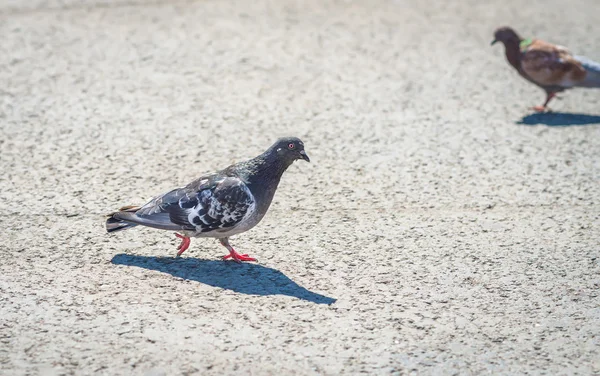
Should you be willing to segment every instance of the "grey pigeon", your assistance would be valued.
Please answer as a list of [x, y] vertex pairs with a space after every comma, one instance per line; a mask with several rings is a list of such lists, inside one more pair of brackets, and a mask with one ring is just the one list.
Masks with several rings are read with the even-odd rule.
[[234, 164], [220, 171], [202, 176], [184, 187], [175, 189], [154, 198], [143, 206], [128, 206], [108, 215], [106, 227], [108, 233], [126, 229], [139, 225], [165, 230], [176, 231], [176, 236], [182, 240], [178, 248], [177, 258], [189, 247], [191, 237], [207, 237], [218, 238], [220, 242], [230, 252], [223, 259], [231, 258], [236, 261], [257, 261], [246, 254], [238, 254], [229, 244], [229, 237], [249, 230], [260, 222], [269, 208], [283, 173], [295, 160], [302, 159], [309, 162], [309, 158], [304, 150], [303, 142], [294, 136], [279, 139], [261, 155], [247, 161]]

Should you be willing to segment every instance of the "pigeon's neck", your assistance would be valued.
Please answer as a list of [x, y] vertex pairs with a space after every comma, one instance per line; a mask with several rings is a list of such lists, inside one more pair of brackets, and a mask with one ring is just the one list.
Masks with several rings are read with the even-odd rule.
[[508, 61], [514, 68], [520, 71], [520, 57], [521, 53], [520, 48], [520, 42], [514, 41], [510, 41], [505, 42], [505, 54]]
[[266, 152], [240, 166], [239, 173], [256, 199], [258, 204], [258, 210], [263, 216], [267, 210], [274, 195], [282, 175], [292, 162], [278, 157], [276, 153], [268, 149]]
[[276, 157], [276, 155], [264, 153], [254, 159], [254, 164], [252, 173], [248, 176], [248, 183], [253, 184], [270, 184], [274, 183], [277, 184], [283, 174], [290, 165], [291, 163]]

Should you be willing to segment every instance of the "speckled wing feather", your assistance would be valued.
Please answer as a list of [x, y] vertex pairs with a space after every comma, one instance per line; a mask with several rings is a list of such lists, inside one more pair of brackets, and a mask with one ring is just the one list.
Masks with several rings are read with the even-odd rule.
[[565, 47], [554, 45], [537, 39], [521, 41], [521, 66], [524, 73], [535, 82], [541, 86], [545, 86], [550, 87], [555, 86], [567, 88], [579, 85], [585, 78], [586, 72], [581, 63], [575, 59]]
[[134, 215], [144, 221], [146, 226], [150, 222], [158, 222], [163, 223], [168, 220], [171, 224], [180, 226], [182, 230], [191, 231], [198, 233], [207, 233], [215, 231], [221, 231], [226, 232], [251, 215], [255, 207], [255, 200], [249, 189], [239, 177], [211, 175], [199, 179], [182, 188], [176, 189], [155, 198], [138, 210]]

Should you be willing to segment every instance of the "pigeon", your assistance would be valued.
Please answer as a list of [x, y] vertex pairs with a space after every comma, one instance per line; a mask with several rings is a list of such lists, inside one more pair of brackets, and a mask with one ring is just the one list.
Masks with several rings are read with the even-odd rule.
[[279, 139], [262, 154], [250, 160], [234, 164], [220, 171], [204, 175], [182, 188], [177, 188], [155, 197], [143, 206], [126, 206], [108, 215], [106, 227], [108, 233], [124, 230], [139, 225], [164, 230], [176, 231], [176, 236], [182, 240], [178, 248], [177, 258], [189, 247], [192, 237], [216, 237], [229, 252], [223, 259], [231, 258], [237, 262], [257, 260], [245, 254], [238, 254], [229, 243], [229, 237], [249, 230], [258, 224], [267, 212], [284, 171], [295, 161], [299, 159], [310, 162], [302, 141], [294, 136]]
[[522, 39], [511, 27], [501, 27], [495, 31], [492, 45], [500, 41], [504, 44], [506, 57], [508, 61], [524, 78], [542, 88], [546, 93], [546, 100], [542, 106], [534, 106], [533, 109], [538, 112], [543, 112], [547, 110], [547, 106], [551, 99], [555, 97], [557, 93], [575, 87], [600, 88], [600, 64], [582, 56], [574, 56], [567, 48], [537, 39]]

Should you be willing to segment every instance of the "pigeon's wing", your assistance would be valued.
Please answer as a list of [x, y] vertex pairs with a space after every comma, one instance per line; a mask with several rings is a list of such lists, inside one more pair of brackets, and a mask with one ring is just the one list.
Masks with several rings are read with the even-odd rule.
[[155, 198], [135, 212], [135, 216], [144, 221], [138, 224], [154, 227], [148, 223], [169, 226], [176, 226], [183, 230], [204, 233], [214, 231], [226, 231], [238, 224], [254, 211], [255, 205], [254, 197], [243, 181], [237, 177], [212, 175], [198, 179], [185, 187], [176, 189]]
[[540, 40], [534, 39], [521, 42], [521, 66], [524, 73], [535, 82], [542, 86], [550, 87], [555, 86], [566, 88], [576, 86], [585, 78], [586, 72], [581, 63], [573, 57], [569, 50], [564, 47], [548, 43]]
[[185, 208], [188, 202], [193, 201], [198, 192], [205, 189], [212, 189], [216, 184], [216, 177], [213, 175], [208, 175], [198, 179], [187, 186], [183, 188], [178, 188], [155, 197], [141, 207], [137, 207], [133, 206], [121, 208], [118, 212], [111, 213], [107, 222], [107, 231], [116, 231], [130, 225], [141, 225], [160, 229], [178, 231], [195, 231], [195, 227], [185, 220]]
[[251, 192], [244, 182], [239, 177], [226, 177], [219, 180], [213, 188], [200, 191], [197, 196], [198, 203], [190, 209], [188, 217], [190, 222], [195, 226], [197, 231], [203, 233], [214, 232], [227, 232], [251, 216], [256, 208], [256, 204], [255, 199]]

